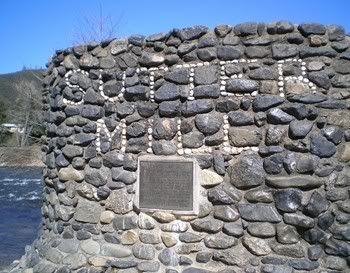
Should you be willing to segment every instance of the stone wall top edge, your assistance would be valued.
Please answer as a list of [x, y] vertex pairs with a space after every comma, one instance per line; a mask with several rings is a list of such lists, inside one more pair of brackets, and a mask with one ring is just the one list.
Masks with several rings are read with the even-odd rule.
[[[305, 38], [311, 35], [327, 35], [332, 32], [336, 36], [330, 41], [340, 41], [346, 39], [349, 44], [350, 42], [350, 34], [345, 32], [345, 28], [341, 25], [337, 24], [329, 24], [325, 25], [314, 22], [307, 22], [298, 24], [287, 21], [277, 21], [273, 22], [244, 22], [236, 25], [224, 24], [217, 25], [213, 29], [203, 25], [197, 25], [181, 28], [174, 28], [169, 30], [148, 35], [139, 34], [135, 34], [125, 37], [114, 37], [98, 42], [94, 41], [87, 43], [78, 44], [73, 46], [56, 50], [50, 61], [51, 61], [61, 54], [67, 55], [72, 53], [73, 49], [79, 47], [86, 47], [89, 51], [99, 46], [104, 47], [108, 46], [112, 42], [118, 44], [133, 44], [137, 39], [143, 43], [138, 46], [145, 46], [147, 42], [156, 42], [161, 41], [163, 42], [172, 36], [177, 37], [182, 33], [201, 30], [206, 33], [212, 31], [216, 33], [220, 37], [218, 33], [221, 29], [227, 29], [231, 33], [241, 38], [251, 38], [255, 36], [271, 35], [272, 36], [282, 36], [289, 33], [301, 33]], [[321, 29], [321, 33], [324, 29], [324, 34], [318, 33], [313, 33], [312, 28]], [[256, 33], [247, 33], [244, 29], [256, 29]], [[181, 42], [188, 42], [193, 39], [184, 39], [180, 37]], [[306, 27], [307, 32], [303, 31]], [[241, 31], [243, 29], [243, 34]]]

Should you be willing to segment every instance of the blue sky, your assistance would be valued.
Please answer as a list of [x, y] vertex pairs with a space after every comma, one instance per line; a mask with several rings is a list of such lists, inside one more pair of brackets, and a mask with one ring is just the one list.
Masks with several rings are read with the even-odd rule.
[[350, 32], [350, 0], [344, 0], [230, 0], [152, 0], [122, 0], [34, 0], [30, 1], [22, 0], [1, 0], [0, 5], [0, 74], [21, 70], [23, 66], [30, 67], [43, 67], [55, 50], [68, 47], [77, 42], [77, 37], [84, 25], [84, 18], [97, 19], [101, 4], [104, 17], [108, 17], [112, 22], [117, 24], [116, 35], [120, 37], [124, 37], [134, 34], [142, 34], [146, 35], [159, 32], [167, 31], [171, 29], [195, 25], [205, 25], [211, 27], [224, 23], [233, 25], [238, 23], [250, 21], [269, 22], [280, 20], [287, 20], [294, 23], [309, 22], [320, 22], [324, 24], [339, 24], [344, 26], [347, 32]]

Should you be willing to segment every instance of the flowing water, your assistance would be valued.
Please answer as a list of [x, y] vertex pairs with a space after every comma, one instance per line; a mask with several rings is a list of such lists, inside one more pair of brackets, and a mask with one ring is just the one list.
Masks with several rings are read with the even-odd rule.
[[31, 244], [36, 237], [40, 227], [41, 219], [41, 196], [42, 192], [41, 175], [41, 168], [29, 168], [25, 167], [21, 168], [7, 167], [0, 167], [0, 270], [11, 263], [12, 261], [21, 257], [24, 253], [25, 246]]

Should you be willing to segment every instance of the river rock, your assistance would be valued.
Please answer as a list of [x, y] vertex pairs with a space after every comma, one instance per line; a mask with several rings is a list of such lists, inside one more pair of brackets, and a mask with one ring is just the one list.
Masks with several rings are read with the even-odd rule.
[[259, 256], [263, 256], [267, 255], [271, 252], [271, 248], [268, 245], [264, 240], [252, 237], [244, 237], [242, 241], [243, 245], [253, 254]]
[[263, 161], [259, 155], [255, 154], [241, 154], [231, 165], [228, 169], [228, 173], [230, 178], [230, 182], [236, 187], [240, 189], [246, 189], [258, 186], [264, 183], [265, 176], [265, 172], [263, 166]]
[[276, 223], [280, 222], [282, 219], [278, 212], [277, 211], [273, 206], [264, 204], [239, 204], [238, 207], [240, 214], [242, 218], [248, 221], [267, 222]]

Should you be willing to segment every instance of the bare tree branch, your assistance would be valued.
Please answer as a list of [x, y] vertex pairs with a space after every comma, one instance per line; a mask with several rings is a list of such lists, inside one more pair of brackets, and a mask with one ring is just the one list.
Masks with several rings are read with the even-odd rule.
[[101, 41], [111, 39], [116, 37], [116, 31], [117, 27], [120, 23], [120, 18], [114, 23], [110, 15], [106, 16], [103, 11], [103, 7], [100, 1], [99, 3], [97, 16], [83, 16], [79, 25], [78, 30], [75, 34], [76, 38], [73, 44], [84, 44], [94, 42], [100, 43]]

